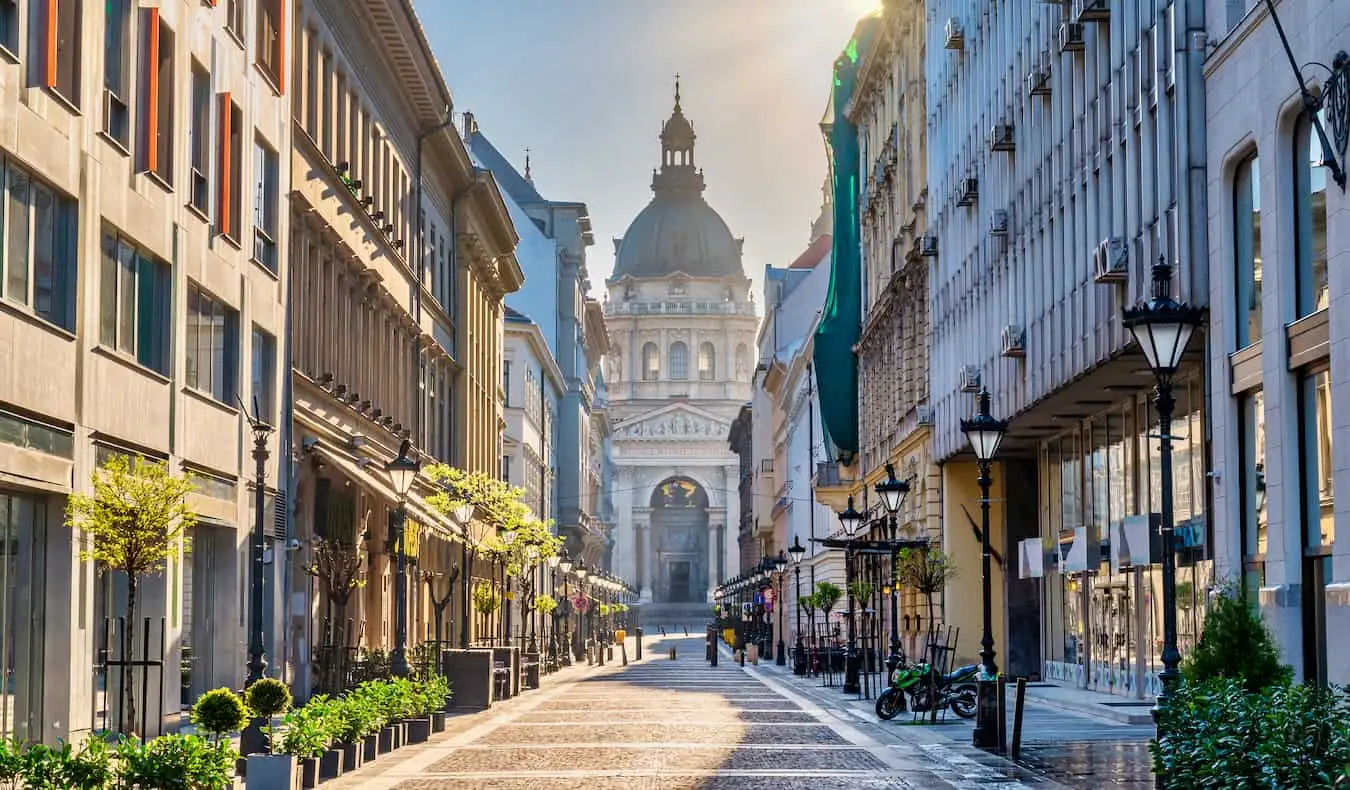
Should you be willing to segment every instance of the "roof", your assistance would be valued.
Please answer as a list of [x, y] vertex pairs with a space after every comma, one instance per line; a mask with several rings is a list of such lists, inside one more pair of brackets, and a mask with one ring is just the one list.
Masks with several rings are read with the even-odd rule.
[[531, 318], [515, 309], [508, 304], [505, 307], [504, 320], [512, 322], [530, 324], [534, 323]]
[[833, 238], [832, 234], [822, 234], [812, 241], [808, 247], [787, 267], [790, 269], [812, 269], [831, 253]]
[[518, 203], [539, 203], [546, 202], [530, 181], [526, 180], [475, 125], [466, 137], [467, 146], [486, 169], [490, 170], [502, 189]]

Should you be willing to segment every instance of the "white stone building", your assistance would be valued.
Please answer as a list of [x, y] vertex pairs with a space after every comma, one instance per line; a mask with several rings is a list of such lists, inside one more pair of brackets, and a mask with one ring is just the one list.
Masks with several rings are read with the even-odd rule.
[[[1350, 418], [1350, 272], [1345, 266], [1350, 256], [1349, 202], [1323, 161], [1323, 148], [1305, 110], [1294, 72], [1265, 2], [1208, 2], [1208, 56], [1205, 60], [1210, 294], [1209, 365], [1214, 468], [1214, 538], [1218, 575], [1243, 580], [1254, 593], [1287, 661], [1301, 678], [1336, 683], [1350, 682], [1350, 541], [1336, 541], [1338, 518], [1334, 492], [1350, 490], [1350, 442], [1344, 439]], [[1275, 5], [1296, 61], [1333, 64], [1337, 52], [1350, 48], [1350, 12], [1331, 0], [1287, 0]], [[1332, 141], [1332, 157], [1344, 167], [1346, 117], [1320, 116]], [[1312, 91], [1328, 91], [1328, 71], [1310, 66], [1302, 72]], [[1344, 92], [1347, 74], [1337, 77]]]
[[611, 344], [606, 382], [613, 425], [615, 533], [611, 569], [640, 588], [647, 616], [683, 610], [703, 614], [712, 589], [735, 563], [737, 531], [733, 522], [738, 459], [726, 446], [731, 421], [750, 395], [756, 316], [741, 262], [741, 242], [703, 198], [704, 180], [694, 161], [695, 133], [683, 114], [677, 85], [674, 113], [662, 129], [662, 165], [653, 177], [653, 200], [634, 220], [617, 246], [615, 271], [607, 283], [605, 314]]

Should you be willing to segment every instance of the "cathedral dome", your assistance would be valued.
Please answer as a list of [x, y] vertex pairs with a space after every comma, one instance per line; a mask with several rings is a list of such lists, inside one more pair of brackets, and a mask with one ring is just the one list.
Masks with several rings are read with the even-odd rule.
[[674, 111], [661, 130], [662, 164], [652, 181], [653, 199], [634, 219], [618, 243], [613, 279], [628, 276], [652, 278], [681, 273], [693, 277], [715, 277], [744, 276], [741, 260], [741, 240], [734, 237], [725, 221], [703, 198], [704, 184], [702, 172], [694, 165], [694, 146], [696, 138], [692, 125], [683, 114], [677, 80]]

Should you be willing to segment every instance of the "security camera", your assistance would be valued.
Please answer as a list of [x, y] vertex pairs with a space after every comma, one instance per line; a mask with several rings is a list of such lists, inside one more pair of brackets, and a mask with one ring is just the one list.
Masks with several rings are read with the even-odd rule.
[[301, 541], [297, 538], [291, 538], [287, 546], [287, 551], [299, 551], [302, 547]]

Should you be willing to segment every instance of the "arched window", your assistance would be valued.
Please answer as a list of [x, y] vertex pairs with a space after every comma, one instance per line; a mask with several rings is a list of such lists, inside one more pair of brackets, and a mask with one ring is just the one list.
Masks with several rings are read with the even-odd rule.
[[743, 343], [738, 345], [735, 356], [735, 372], [737, 380], [749, 379], [749, 352], [746, 345]]
[[654, 381], [658, 379], [660, 371], [659, 350], [655, 343], [649, 342], [643, 345], [642, 358], [643, 362], [642, 373], [642, 379], [645, 381]]
[[698, 359], [698, 375], [700, 380], [705, 381], [710, 381], [715, 379], [716, 371], [716, 353], [714, 345], [710, 342], [704, 342], [700, 345]]
[[685, 343], [678, 341], [671, 344], [669, 351], [669, 361], [670, 379], [675, 380], [687, 380], [689, 375], [689, 368], [688, 349]]

